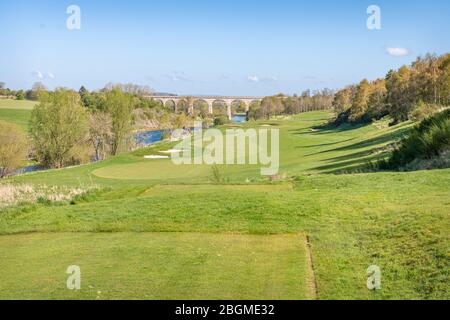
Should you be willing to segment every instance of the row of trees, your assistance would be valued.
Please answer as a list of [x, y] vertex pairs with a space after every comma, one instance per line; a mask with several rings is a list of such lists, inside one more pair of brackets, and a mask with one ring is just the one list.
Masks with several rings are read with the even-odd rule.
[[295, 95], [293, 96], [286, 96], [282, 94], [276, 95], [277, 96], [266, 97], [259, 103], [252, 104], [250, 107], [249, 118], [260, 119], [268, 118], [273, 115], [290, 115], [305, 112], [330, 109], [332, 105], [334, 94], [332, 90], [324, 89], [312, 92], [308, 90], [303, 92], [300, 96]]
[[133, 143], [132, 133], [133, 129], [133, 96], [115, 88], [104, 93], [106, 109], [102, 110], [90, 110], [84, 107], [79, 94], [75, 91], [64, 89], [58, 89], [53, 92], [42, 92], [39, 98], [40, 103], [32, 111], [30, 122], [30, 135], [34, 156], [38, 162], [47, 167], [60, 168], [68, 165], [77, 164], [91, 160], [93, 152], [96, 160], [104, 159], [109, 154], [114, 155], [130, 149]]
[[336, 123], [350, 122], [355, 123], [368, 122], [389, 115], [393, 118], [394, 124], [409, 119], [422, 119], [450, 104], [450, 54], [439, 56], [428, 54], [426, 56], [417, 58], [410, 66], [403, 66], [397, 70], [390, 70], [385, 77], [370, 82], [364, 78], [358, 85], [352, 85], [336, 92], [332, 105], [337, 115]]
[[9, 88], [6, 87], [6, 83], [4, 82], [0, 82], [0, 96], [1, 96], [9, 98], [15, 98], [18, 100], [26, 100], [24, 99], [30, 100], [37, 101], [39, 97], [40, 92], [46, 91], [47, 90], [45, 86], [40, 82], [37, 82], [33, 84], [32, 89], [26, 91], [21, 89], [19, 90], [13, 90]]

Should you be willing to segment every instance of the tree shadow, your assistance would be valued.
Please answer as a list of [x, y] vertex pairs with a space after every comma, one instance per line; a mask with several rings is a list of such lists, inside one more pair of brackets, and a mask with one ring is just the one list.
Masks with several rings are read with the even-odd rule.
[[311, 148], [325, 146], [329, 146], [337, 144], [339, 144], [350, 141], [356, 139], [354, 138], [350, 138], [348, 139], [334, 142], [326, 143], [312, 145], [300, 146], [295, 147], [297, 148]]
[[354, 171], [358, 169], [368, 169], [368, 163], [381, 159], [384, 155], [380, 153], [381, 154], [374, 154], [369, 157], [360, 158], [357, 154], [353, 154], [342, 157], [342, 160], [346, 159], [346, 161], [333, 161], [334, 157], [326, 161], [332, 161], [334, 162], [327, 164], [323, 165], [312, 168], [312, 170], [316, 170], [321, 171], [324, 173], [332, 174], [335, 173], [349, 172]]
[[404, 136], [411, 128], [405, 127], [404, 128], [398, 129], [373, 138], [361, 141], [357, 143], [345, 146], [337, 147], [337, 148], [320, 151], [311, 155], [321, 154], [331, 152], [347, 151], [371, 147], [376, 145], [385, 144], [389, 142], [398, 140]]

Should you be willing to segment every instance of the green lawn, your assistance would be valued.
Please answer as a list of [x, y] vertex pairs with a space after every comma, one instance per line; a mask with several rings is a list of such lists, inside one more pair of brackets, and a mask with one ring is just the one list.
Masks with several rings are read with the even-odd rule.
[[[300, 261], [291, 246], [299, 245], [298, 234], [305, 234], [309, 237], [318, 299], [450, 299], [449, 285], [450, 169], [401, 173], [333, 174], [363, 167], [367, 162], [384, 156], [383, 147], [405, 133], [410, 124], [388, 127], [384, 121], [368, 126], [331, 128], [323, 125], [331, 115], [321, 112], [305, 114], [288, 119], [245, 125], [258, 126], [264, 123], [281, 129], [281, 172], [294, 179], [273, 183], [259, 176], [259, 169], [252, 166], [234, 166], [221, 169], [229, 182], [221, 186], [210, 183], [210, 167], [204, 166], [183, 171], [166, 160], [145, 160], [142, 156], [171, 148], [173, 144], [165, 143], [110, 159], [104, 162], [72, 168], [25, 175], [9, 180], [16, 183], [80, 186], [96, 186], [101, 189], [67, 203], [45, 204], [27, 204], [3, 210], [0, 214], [0, 247], [9, 251], [11, 247], [24, 248], [21, 258], [30, 257], [30, 271], [40, 263], [22, 241], [28, 237], [36, 237], [34, 245], [40, 248], [37, 252], [46, 257], [47, 263], [60, 269], [68, 262], [59, 251], [76, 237], [81, 239], [74, 246], [95, 247], [106, 254], [97, 258], [98, 265], [107, 265], [111, 258], [105, 243], [114, 243], [124, 235], [132, 241], [136, 237], [171, 235], [209, 237], [204, 243], [254, 237], [271, 243], [272, 236], [293, 240], [277, 253], [270, 253], [255, 243], [260, 258], [255, 262], [242, 257], [250, 280], [239, 279], [234, 283], [226, 282], [222, 285], [196, 278], [195, 261], [173, 260], [160, 250], [160, 243], [141, 243], [155, 250], [149, 259], [140, 249], [124, 240], [123, 248], [139, 262], [135, 267], [148, 266], [148, 273], [134, 273], [132, 267], [121, 269], [123, 292], [131, 291], [136, 280], [157, 275], [168, 285], [159, 297], [154, 286], [138, 290], [140, 298], [198, 298], [195, 292], [182, 291], [190, 287], [200, 287], [209, 294], [207, 298], [223, 297], [220, 292], [233, 292], [225, 298], [243, 298], [235, 291], [236, 285], [255, 289], [257, 293], [253, 298], [311, 298], [311, 277], [304, 274], [309, 272], [302, 267], [281, 282], [274, 279], [264, 282], [264, 273], [274, 267], [274, 255], [284, 267], [276, 266], [282, 270], [292, 270], [288, 261]], [[366, 269], [371, 265], [379, 265], [382, 273], [382, 289], [375, 292], [366, 289]], [[188, 268], [186, 282], [170, 281], [170, 275], [156, 268], [163, 262]], [[167, 240], [167, 251], [182, 251], [186, 258], [195, 259], [197, 252], [183, 238], [180, 242]], [[65, 284], [58, 282], [38, 285], [52, 294], [26, 297], [79, 298], [57, 287]], [[8, 275], [7, 288], [20, 288], [27, 279], [32, 283], [34, 278], [26, 275], [19, 277]], [[112, 273], [106, 268], [99, 268], [89, 274], [91, 283], [100, 283]], [[215, 276], [225, 279], [232, 271], [226, 266], [216, 268]], [[14, 270], [14, 264], [1, 259], [3, 269]], [[124, 293], [113, 296], [104, 295], [98, 298], [132, 298]], [[199, 262], [199, 268], [215, 262]], [[117, 264], [123, 260], [118, 254]], [[96, 298], [95, 293], [85, 298]], [[242, 256], [236, 248], [236, 257]]]

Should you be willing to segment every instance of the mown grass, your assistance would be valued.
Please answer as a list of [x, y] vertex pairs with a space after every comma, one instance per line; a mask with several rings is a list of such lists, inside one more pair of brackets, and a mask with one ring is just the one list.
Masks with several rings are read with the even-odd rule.
[[20, 128], [27, 132], [28, 129], [28, 124], [32, 109], [36, 103], [32, 101], [22, 100], [0, 99], [0, 120], [2, 120], [16, 124]]
[[[0, 245], [3, 249], [0, 254], [3, 267], [0, 276], [0, 299], [176, 299], [311, 299], [313, 292], [308, 291], [308, 282], [311, 275], [308, 270], [304, 235], [259, 236], [182, 233], [130, 233], [96, 234], [78, 233], [76, 234], [34, 234], [0, 237]], [[81, 273], [81, 290], [68, 290], [66, 286], [67, 268], [73, 265], [79, 266]]]
[[[292, 178], [288, 181], [272, 182], [259, 176], [259, 168], [244, 166], [222, 168], [222, 173], [230, 182], [225, 185], [213, 185], [210, 179], [210, 167], [204, 166], [189, 174], [168, 178], [161, 172], [171, 172], [171, 162], [167, 160], [145, 160], [142, 156], [171, 148], [173, 144], [165, 143], [98, 163], [79, 167], [24, 175], [13, 179], [19, 183], [66, 185], [70, 186], [95, 184], [103, 189], [74, 199], [71, 204], [29, 204], [5, 210], [0, 214], [0, 233], [5, 247], [29, 232], [41, 233], [54, 232], [62, 243], [67, 236], [66, 232], [96, 235], [101, 234], [107, 239], [123, 232], [137, 235], [152, 232], [212, 234], [225, 237], [230, 234], [265, 235], [308, 234], [311, 244], [318, 299], [433, 299], [450, 297], [448, 286], [449, 258], [450, 170], [440, 170], [403, 173], [329, 174], [358, 169], [371, 160], [386, 156], [381, 150], [408, 131], [410, 122], [390, 128], [383, 122], [361, 127], [328, 127], [324, 125], [330, 115], [326, 113], [310, 113], [286, 119], [244, 124], [245, 128], [264, 124], [279, 128], [281, 140], [281, 172]], [[382, 273], [382, 290], [374, 292], [366, 289], [366, 268], [374, 264], [380, 266]], [[170, 292], [179, 292], [181, 285], [196, 287], [196, 278], [187, 283], [170, 282]], [[263, 275], [264, 266], [272, 257], [264, 252], [260, 270], [253, 266], [254, 276]], [[101, 177], [101, 172], [113, 174], [122, 169], [123, 176]], [[132, 276], [123, 277], [122, 285], [132, 284]], [[282, 294], [276, 297], [288, 298], [287, 289], [278, 288]], [[104, 245], [101, 241], [91, 240], [100, 250]], [[131, 247], [130, 254], [142, 255], [137, 248]], [[46, 259], [57, 265], [58, 255]], [[59, 292], [51, 297], [67, 297], [65, 293]], [[208, 290], [218, 290], [212, 280]], [[154, 298], [154, 288], [145, 293]], [[95, 277], [102, 278], [104, 272], [99, 270]], [[283, 259], [289, 259], [292, 253], [286, 252]], [[52, 250], [53, 244], [41, 250]], [[179, 245], [172, 242], [174, 251]], [[262, 290], [257, 298], [264, 297]], [[187, 293], [183, 298], [194, 297]]]
[[24, 100], [3, 99], [0, 99], [0, 109], [13, 109], [28, 110], [32, 110], [37, 103], [36, 101]]
[[29, 120], [31, 115], [31, 111], [29, 110], [6, 109], [1, 109], [0, 107], [0, 120], [3, 120], [14, 124], [24, 131], [27, 131], [28, 125]]

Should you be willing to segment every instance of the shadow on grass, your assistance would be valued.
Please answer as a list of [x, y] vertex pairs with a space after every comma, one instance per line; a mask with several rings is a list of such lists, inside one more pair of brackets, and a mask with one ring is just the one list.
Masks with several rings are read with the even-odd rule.
[[356, 154], [347, 155], [347, 161], [333, 161], [332, 163], [315, 167], [311, 170], [317, 170], [323, 173], [331, 174], [342, 173], [346, 173], [358, 170], [367, 169], [369, 168], [369, 163], [380, 159], [383, 157], [383, 154], [375, 154], [369, 157], [365, 157], [363, 158], [359, 157], [358, 153], [354, 153]]
[[[385, 144], [389, 142], [393, 142], [403, 137], [411, 128], [405, 127], [400, 129], [386, 133], [382, 135], [353, 144], [332, 149], [321, 151], [310, 155], [321, 154], [331, 152], [347, 151], [371, 147], [378, 145]], [[368, 150], [369, 153], [373, 150]]]
[[295, 134], [301, 135], [303, 134], [316, 135], [333, 134], [342, 132], [349, 131], [361, 128], [371, 124], [360, 124], [356, 125], [348, 124], [343, 124], [339, 126], [337, 126], [333, 124], [325, 124], [323, 125], [315, 126], [304, 128], [292, 130], [289, 131]]

